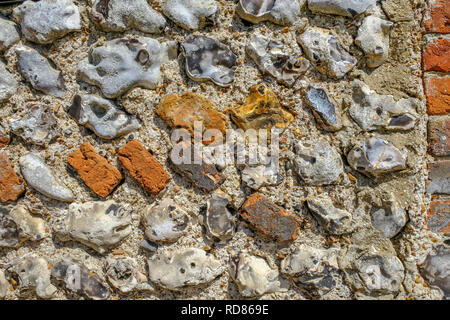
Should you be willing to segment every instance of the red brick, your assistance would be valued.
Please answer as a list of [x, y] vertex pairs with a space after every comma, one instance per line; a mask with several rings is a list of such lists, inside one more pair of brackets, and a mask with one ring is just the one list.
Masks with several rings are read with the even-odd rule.
[[429, 17], [427, 14], [424, 24], [425, 28], [427, 32], [446, 33], [450, 33], [450, 6], [448, 0], [430, 0], [430, 5], [428, 9]]
[[118, 169], [109, 164], [107, 160], [96, 152], [92, 145], [88, 143], [83, 143], [77, 150], [70, 154], [67, 160], [70, 165], [76, 170], [80, 177], [84, 182], [93, 192], [101, 197], [106, 198], [117, 186], [123, 178], [122, 175]]
[[427, 224], [430, 230], [434, 232], [437, 232], [446, 234], [450, 234], [450, 201], [433, 201], [430, 205], [430, 210], [428, 213], [428, 217]]
[[4, 152], [0, 152], [0, 202], [4, 203], [9, 201], [13, 201], [17, 200], [20, 195], [24, 192], [24, 186], [20, 182], [18, 177], [14, 170], [10, 161], [6, 153]]
[[254, 228], [269, 237], [281, 242], [286, 242], [295, 240], [299, 231], [302, 222], [294, 215], [288, 212], [257, 193], [253, 193], [245, 202], [240, 211], [241, 217], [245, 220]]
[[435, 41], [426, 45], [423, 55], [423, 67], [424, 71], [450, 72], [450, 39], [439, 39]]
[[132, 177], [137, 180], [146, 191], [151, 194], [157, 194], [164, 189], [171, 179], [170, 175], [165, 170], [161, 164], [150, 154], [140, 142], [136, 140], [132, 140], [118, 152], [119, 158], [122, 164], [129, 172]]
[[450, 78], [425, 78], [424, 81], [424, 85], [425, 93], [427, 101], [427, 113], [431, 115], [440, 115], [450, 113]]
[[429, 145], [428, 147], [431, 154], [435, 156], [446, 156], [450, 155], [450, 117], [439, 117], [435, 118], [430, 118], [428, 124]]

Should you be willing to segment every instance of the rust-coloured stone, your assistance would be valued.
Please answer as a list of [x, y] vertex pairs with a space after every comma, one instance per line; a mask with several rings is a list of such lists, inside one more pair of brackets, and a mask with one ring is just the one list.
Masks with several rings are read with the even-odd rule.
[[10, 137], [9, 134], [8, 134], [2, 130], [2, 128], [0, 125], [0, 149], [1, 149], [8, 145], [10, 141]]
[[235, 122], [238, 127], [244, 130], [252, 129], [256, 130], [263, 129], [269, 130], [273, 127], [284, 129], [291, 123], [294, 121], [294, 116], [280, 105], [279, 101], [275, 93], [271, 90], [263, 83], [262, 83], [249, 88], [250, 93], [246, 100], [246, 105], [238, 106], [230, 110], [231, 119]]
[[428, 128], [429, 144], [428, 148], [430, 153], [435, 156], [450, 156], [450, 117], [442, 117], [432, 118], [430, 117], [428, 124]]
[[14, 170], [8, 157], [6, 152], [0, 152], [0, 202], [4, 203], [9, 201], [13, 201], [17, 200], [20, 195], [25, 191], [24, 186], [20, 182], [18, 177]]
[[[225, 115], [215, 109], [212, 102], [206, 98], [196, 93], [185, 93], [182, 95], [175, 94], [164, 97], [156, 109], [157, 114], [173, 128], [184, 128], [194, 137], [194, 123], [197, 121], [202, 122], [203, 132], [209, 129], [215, 129], [220, 131], [224, 136], [227, 126], [227, 124]], [[213, 141], [204, 141], [206, 143]]]
[[438, 115], [450, 113], [450, 78], [425, 78], [424, 81], [424, 85], [425, 93], [427, 101], [427, 113], [431, 115]]
[[437, 232], [446, 234], [450, 234], [450, 201], [433, 201], [430, 206], [430, 210], [428, 213], [428, 217], [427, 224], [430, 230], [434, 232]]
[[193, 145], [189, 142], [183, 142], [175, 147], [180, 147], [177, 159], [180, 160], [184, 159], [184, 161], [174, 161], [174, 155], [176, 154], [173, 150], [172, 153], [171, 160], [177, 170], [184, 176], [196, 185], [200, 189], [204, 192], [208, 193], [216, 189], [225, 181], [225, 177], [218, 171], [215, 165], [206, 163], [202, 158], [200, 163], [194, 163], [195, 158], [197, 158]]
[[301, 225], [301, 221], [297, 217], [271, 202], [264, 197], [257, 193], [253, 193], [245, 202], [240, 211], [240, 215], [244, 219], [254, 228], [260, 231], [266, 235], [280, 242], [285, 242], [292, 241], [296, 239]]
[[424, 71], [450, 72], [450, 39], [439, 39], [434, 42], [427, 44], [424, 51], [423, 56], [423, 67]]
[[93, 147], [93, 146], [88, 143], [83, 143], [77, 150], [70, 154], [67, 160], [70, 165], [77, 171], [80, 177], [89, 188], [96, 194], [104, 198], [108, 196], [117, 186], [122, 181], [123, 177], [119, 170], [108, 163], [106, 159], [98, 154]]
[[171, 178], [160, 163], [150, 154], [140, 142], [136, 140], [133, 140], [118, 151], [119, 159], [122, 164], [128, 171], [133, 178], [137, 180], [146, 191], [151, 194], [158, 194], [170, 182]]
[[450, 6], [447, 0], [430, 0], [429, 14], [429, 18], [425, 21], [424, 25], [427, 32], [450, 33]]

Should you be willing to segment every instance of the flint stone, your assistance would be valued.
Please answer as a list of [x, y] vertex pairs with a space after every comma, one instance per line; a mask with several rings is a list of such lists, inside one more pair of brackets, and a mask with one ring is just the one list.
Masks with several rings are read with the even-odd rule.
[[227, 195], [220, 191], [218, 191], [209, 199], [207, 203], [207, 207], [204, 220], [204, 224], [208, 235], [212, 238], [223, 240], [227, 240], [233, 237], [235, 232], [236, 222], [235, 218], [229, 210], [228, 208], [229, 204], [229, 199]]
[[17, 225], [7, 214], [0, 213], [0, 247], [16, 247], [20, 244], [19, 230]]
[[241, 176], [243, 183], [254, 190], [257, 190], [264, 186], [272, 186], [279, 185], [283, 181], [283, 177], [280, 174], [278, 168], [273, 165], [267, 165], [269, 166], [262, 165], [257, 166], [246, 166], [241, 172]]
[[405, 99], [403, 98], [397, 101], [395, 101], [392, 95], [381, 95], [372, 90], [360, 80], [353, 81], [353, 102], [349, 109], [349, 113], [362, 129], [366, 131], [381, 130], [386, 130], [390, 131], [399, 130], [408, 130], [414, 128], [418, 119], [418, 115], [416, 110], [419, 105], [419, 101], [413, 98]]
[[187, 248], [185, 249], [178, 249], [171, 252], [161, 253], [155, 255], [148, 261], [149, 277], [152, 282], [164, 288], [175, 291], [184, 289], [187, 286], [194, 286], [210, 282], [220, 275], [224, 272], [224, 268], [219, 260], [208, 254], [203, 250], [195, 248]]
[[218, 2], [214, 0], [165, 0], [162, 6], [163, 13], [176, 24], [189, 31], [201, 29], [208, 24], [215, 24], [216, 16], [219, 6]]
[[344, 172], [343, 163], [340, 155], [335, 148], [331, 146], [328, 142], [322, 139], [312, 141], [298, 141], [295, 146], [296, 157], [294, 159], [294, 169], [298, 176], [306, 183], [312, 185], [326, 185], [335, 183], [339, 179], [340, 175]]
[[381, 201], [383, 202], [381, 207], [377, 206], [373, 206], [370, 212], [371, 216], [372, 224], [375, 228], [381, 232], [383, 238], [392, 238], [397, 235], [406, 224], [408, 220], [408, 215], [405, 209], [400, 207], [398, 203], [397, 203], [393, 198], [387, 201]]
[[4, 129], [4, 128], [0, 123], [0, 149], [1, 149], [7, 146], [10, 142], [10, 135], [8, 131]]
[[18, 42], [20, 40], [20, 36], [17, 30], [16, 25], [15, 23], [7, 19], [3, 18], [0, 15], [0, 52], [2, 52], [6, 50], [14, 44]]
[[104, 139], [113, 139], [122, 136], [131, 132], [137, 130], [141, 127], [140, 121], [136, 117], [132, 116], [121, 110], [112, 102], [95, 95], [76, 95], [73, 100], [73, 104], [67, 111], [78, 123], [90, 129], [98, 136]]
[[198, 35], [191, 35], [182, 43], [182, 47], [185, 59], [186, 68], [186, 72], [190, 79], [201, 82], [210, 80], [217, 85], [224, 87], [230, 86], [234, 80], [235, 72], [237, 65], [237, 56], [233, 53], [229, 47], [214, 39], [206, 36]]
[[157, 244], [152, 242], [147, 239], [143, 239], [140, 243], [140, 248], [141, 248], [147, 252], [149, 253], [153, 253], [157, 251], [158, 250], [158, 246]]
[[440, 288], [443, 291], [444, 295], [447, 299], [450, 298], [450, 249], [445, 246], [441, 245], [436, 248], [436, 252], [433, 254], [429, 254], [425, 259], [423, 263], [419, 265], [419, 270], [422, 276], [426, 281], [428, 283], [432, 286]]
[[16, 93], [18, 88], [18, 83], [9, 71], [8, 72], [4, 63], [0, 61], [0, 103], [1, 103], [9, 99], [12, 95]]
[[94, 0], [90, 11], [90, 15], [93, 21], [99, 25], [103, 30], [113, 32], [123, 32], [128, 30], [135, 29], [147, 33], [158, 33], [162, 32], [166, 25], [164, 17], [151, 7], [146, 0], [135, 0], [131, 1], [115, 0]]
[[363, 141], [354, 147], [349, 153], [347, 157], [349, 163], [352, 168], [370, 177], [377, 177], [380, 175], [391, 172], [402, 170], [406, 168], [406, 160], [407, 156], [406, 151], [401, 151], [389, 142], [386, 141], [380, 138], [372, 137]]
[[28, 185], [35, 189], [37, 191], [50, 198], [65, 202], [70, 202], [74, 201], [74, 193], [69, 189], [55, 176], [51, 170], [37, 154], [29, 153], [19, 158], [22, 174]]
[[348, 53], [336, 37], [332, 36], [328, 30], [319, 28], [310, 27], [297, 36], [297, 40], [305, 52], [307, 57], [320, 73], [325, 74], [334, 79], [337, 80], [342, 78], [356, 66], [357, 60]]
[[127, 293], [131, 292], [136, 288], [138, 284], [137, 275], [137, 264], [135, 260], [131, 258], [127, 257], [118, 259], [110, 258], [106, 259], [105, 263], [105, 270], [106, 276], [109, 282], [113, 287], [117, 289], [122, 293]]
[[252, 23], [259, 23], [265, 21], [270, 21], [277, 24], [284, 25], [291, 25], [295, 23], [300, 13], [300, 9], [304, 4], [305, 0], [239, 0], [236, 11], [241, 18]]
[[48, 145], [52, 141], [56, 134], [57, 122], [52, 109], [46, 105], [32, 105], [29, 109], [24, 117], [11, 119], [9, 125], [10, 129], [17, 135], [21, 137], [26, 143], [42, 146]]
[[101, 202], [87, 202], [82, 204], [76, 203], [70, 205], [68, 209], [54, 227], [56, 234], [61, 241], [68, 241], [72, 240], [80, 242], [102, 254], [106, 253], [108, 249], [117, 245], [131, 233], [131, 211], [125, 206], [116, 203], [112, 200]]
[[181, 236], [185, 234], [189, 219], [187, 213], [171, 199], [166, 198], [157, 205], [151, 206], [145, 210], [142, 220], [142, 222], [145, 228], [145, 235], [150, 241], [161, 242], [173, 242], [178, 240]]
[[36, 50], [25, 46], [20, 46], [15, 48], [16, 54], [17, 54], [19, 70], [27, 82], [29, 82], [33, 88], [44, 93], [60, 98], [64, 96], [66, 89], [63, 76], [61, 72], [52, 67], [49, 61]]
[[429, 180], [426, 191], [430, 194], [450, 194], [450, 160], [443, 160], [441, 161], [437, 161], [429, 164]]
[[3, 270], [0, 270], [0, 299], [1, 299], [5, 298], [9, 290], [9, 284], [5, 277]]
[[349, 17], [353, 17], [362, 13], [366, 11], [370, 7], [376, 5], [377, 1], [375, 0], [308, 0], [308, 8], [314, 13], [320, 13], [336, 15], [344, 16]]
[[72, 0], [42, 0], [38, 2], [27, 1], [21, 5], [14, 8], [13, 13], [14, 19], [21, 25], [21, 29], [23, 34], [27, 40], [41, 44], [48, 44], [59, 38], [63, 37], [70, 32], [81, 30], [81, 22], [79, 10]]
[[163, 79], [161, 70], [161, 66], [176, 56], [177, 45], [175, 41], [165, 43], [161, 43], [154, 39], [143, 37], [135, 39], [127, 39], [125, 38], [108, 41], [102, 46], [91, 48], [88, 57], [80, 62], [77, 69], [80, 80], [99, 87], [106, 98], [116, 98], [136, 87], [141, 87], [149, 89], [155, 89], [161, 85]]
[[306, 104], [309, 106], [313, 113], [316, 120], [324, 130], [331, 131], [337, 131], [342, 129], [342, 125], [341, 114], [339, 109], [334, 101], [330, 99], [327, 93], [324, 89], [310, 86], [306, 89], [305, 96]]
[[250, 255], [246, 253], [240, 253], [239, 257], [235, 260], [231, 262], [231, 266], [230, 270], [231, 276], [238, 286], [240, 293], [243, 297], [255, 297], [270, 293], [281, 291], [285, 291], [282, 285], [278, 270], [271, 268], [264, 258]]
[[10, 211], [9, 216], [15, 223], [17, 227], [19, 234], [20, 241], [30, 240], [31, 241], [38, 241], [43, 239], [49, 237], [49, 233], [47, 231], [47, 226], [44, 220], [41, 218], [30, 214], [29, 210], [22, 205], [18, 205]]
[[65, 286], [67, 290], [77, 294], [82, 295], [94, 300], [106, 300], [110, 295], [110, 291], [108, 286], [104, 284], [104, 281], [91, 271], [86, 268], [83, 264], [69, 257], [66, 257], [54, 266], [51, 271], [51, 276], [58, 281], [62, 282]]
[[331, 234], [339, 235], [341, 234], [350, 232], [353, 226], [352, 215], [347, 211], [336, 207], [330, 198], [323, 196], [319, 196], [318, 198], [312, 199], [307, 200], [308, 207], [317, 219], [320, 225]]
[[295, 82], [299, 77], [307, 72], [310, 66], [309, 60], [302, 58], [296, 58], [285, 53], [286, 51], [283, 45], [266, 37], [257, 34], [253, 34], [246, 48], [247, 53], [255, 62], [262, 73], [267, 74], [275, 78], [280, 83], [288, 87], [293, 86]]

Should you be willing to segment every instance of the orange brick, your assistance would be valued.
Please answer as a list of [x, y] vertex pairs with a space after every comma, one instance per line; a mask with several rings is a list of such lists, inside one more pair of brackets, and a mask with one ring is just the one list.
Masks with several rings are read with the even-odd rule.
[[20, 182], [18, 177], [14, 170], [8, 157], [5, 152], [0, 152], [0, 202], [4, 203], [9, 201], [13, 201], [17, 200], [20, 195], [24, 192], [24, 186]]
[[68, 156], [67, 162], [77, 171], [80, 177], [89, 188], [96, 194], [104, 198], [108, 196], [117, 186], [121, 181], [123, 177], [118, 169], [110, 165], [106, 159], [98, 154], [93, 147], [93, 146], [88, 143], [84, 143], [80, 146], [81, 147]]
[[146, 191], [151, 194], [158, 194], [168, 184], [171, 179], [170, 175], [165, 170], [162, 166], [145, 148], [138, 140], [132, 140], [118, 152], [119, 159], [123, 165], [129, 172], [132, 177], [137, 180]]
[[281, 242], [286, 242], [295, 240], [301, 226], [300, 221], [296, 216], [286, 211], [282, 208], [271, 202], [264, 197], [257, 193], [253, 193], [245, 202], [240, 211], [241, 217], [245, 220], [254, 228], [269, 237]]
[[447, 0], [430, 0], [430, 5], [428, 9], [429, 11], [429, 17], [427, 17], [424, 23], [425, 28], [427, 32], [446, 33], [450, 33], [450, 6]]
[[450, 39], [439, 39], [435, 41], [426, 45], [423, 55], [423, 67], [424, 71], [450, 72]]
[[2, 128], [0, 125], [0, 149], [4, 148], [5, 146], [9, 144], [10, 140], [9, 134], [8, 134], [2, 130]]
[[450, 78], [425, 78], [424, 81], [424, 85], [425, 93], [427, 101], [427, 113], [431, 115], [438, 115], [450, 113]]
[[428, 217], [427, 224], [430, 230], [434, 232], [437, 232], [446, 234], [450, 234], [450, 201], [433, 201], [430, 206], [430, 210], [428, 213]]

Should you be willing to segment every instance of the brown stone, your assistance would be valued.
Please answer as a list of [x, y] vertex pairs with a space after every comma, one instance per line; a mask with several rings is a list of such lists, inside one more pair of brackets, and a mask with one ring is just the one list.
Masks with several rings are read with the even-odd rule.
[[77, 150], [70, 154], [67, 160], [70, 165], [76, 170], [80, 177], [89, 188], [96, 194], [105, 199], [119, 184], [123, 178], [122, 175], [118, 169], [109, 164], [107, 160], [96, 152], [92, 145], [88, 143], [83, 143]]
[[118, 151], [119, 159], [122, 164], [128, 171], [133, 178], [137, 180], [146, 191], [151, 194], [157, 194], [164, 189], [171, 179], [170, 175], [165, 170], [161, 164], [150, 154], [140, 142], [136, 140], [133, 140]]
[[13, 201], [17, 200], [20, 195], [25, 191], [24, 186], [20, 182], [18, 177], [14, 170], [6, 152], [0, 152], [0, 202], [4, 203], [9, 201]]
[[260, 231], [267, 236], [281, 242], [285, 242], [292, 241], [296, 239], [301, 225], [301, 221], [297, 217], [271, 202], [264, 197], [257, 193], [253, 193], [245, 202], [240, 211], [241, 217], [245, 220], [254, 228]]
[[429, 179], [427, 187], [427, 192], [430, 194], [450, 194], [450, 160], [442, 160], [444, 161], [439, 161], [429, 164], [429, 173], [428, 177]]
[[[206, 98], [196, 93], [185, 93], [182, 95], [175, 94], [164, 97], [156, 109], [156, 113], [173, 128], [184, 128], [194, 137], [194, 123], [197, 121], [202, 123], [203, 129], [201, 133], [210, 129], [215, 129], [220, 131], [224, 136], [227, 126], [227, 124], [225, 115], [215, 109], [212, 102]], [[203, 141], [206, 143], [210, 143], [213, 141]]]
[[424, 71], [450, 72], [450, 39], [439, 39], [435, 41], [426, 45], [423, 55], [423, 67]]
[[433, 201], [430, 205], [430, 209], [428, 213], [428, 217], [427, 224], [430, 230], [434, 232], [437, 232], [446, 234], [450, 234], [450, 201]]
[[424, 25], [427, 32], [446, 33], [450, 33], [450, 6], [447, 0], [429, 0], [429, 18], [425, 19]]
[[204, 192], [208, 193], [216, 189], [225, 181], [225, 177], [221, 174], [213, 164], [206, 163], [202, 157], [201, 159], [201, 163], [194, 163], [195, 155], [195, 151], [193, 145], [187, 142], [175, 146], [179, 149], [178, 160], [185, 159], [178, 164], [174, 159], [172, 153], [171, 160], [178, 172], [179, 172], [193, 183]]
[[450, 156], [450, 117], [440, 117], [432, 118], [430, 117], [428, 124], [429, 147], [429, 151], [432, 155], [437, 156]]
[[10, 141], [10, 137], [9, 134], [4, 131], [1, 125], [0, 126], [0, 149], [1, 149], [8, 145]]
[[249, 88], [250, 93], [246, 100], [246, 105], [238, 106], [230, 110], [231, 119], [235, 122], [238, 127], [244, 130], [252, 129], [256, 130], [263, 129], [269, 130], [273, 127], [284, 129], [291, 123], [294, 121], [294, 116], [283, 108], [280, 104], [278, 99], [274, 92], [267, 87], [264, 83], [262, 83]]
[[431, 115], [440, 115], [450, 113], [450, 78], [425, 78], [424, 81], [424, 85], [425, 93], [427, 101], [427, 113]]

